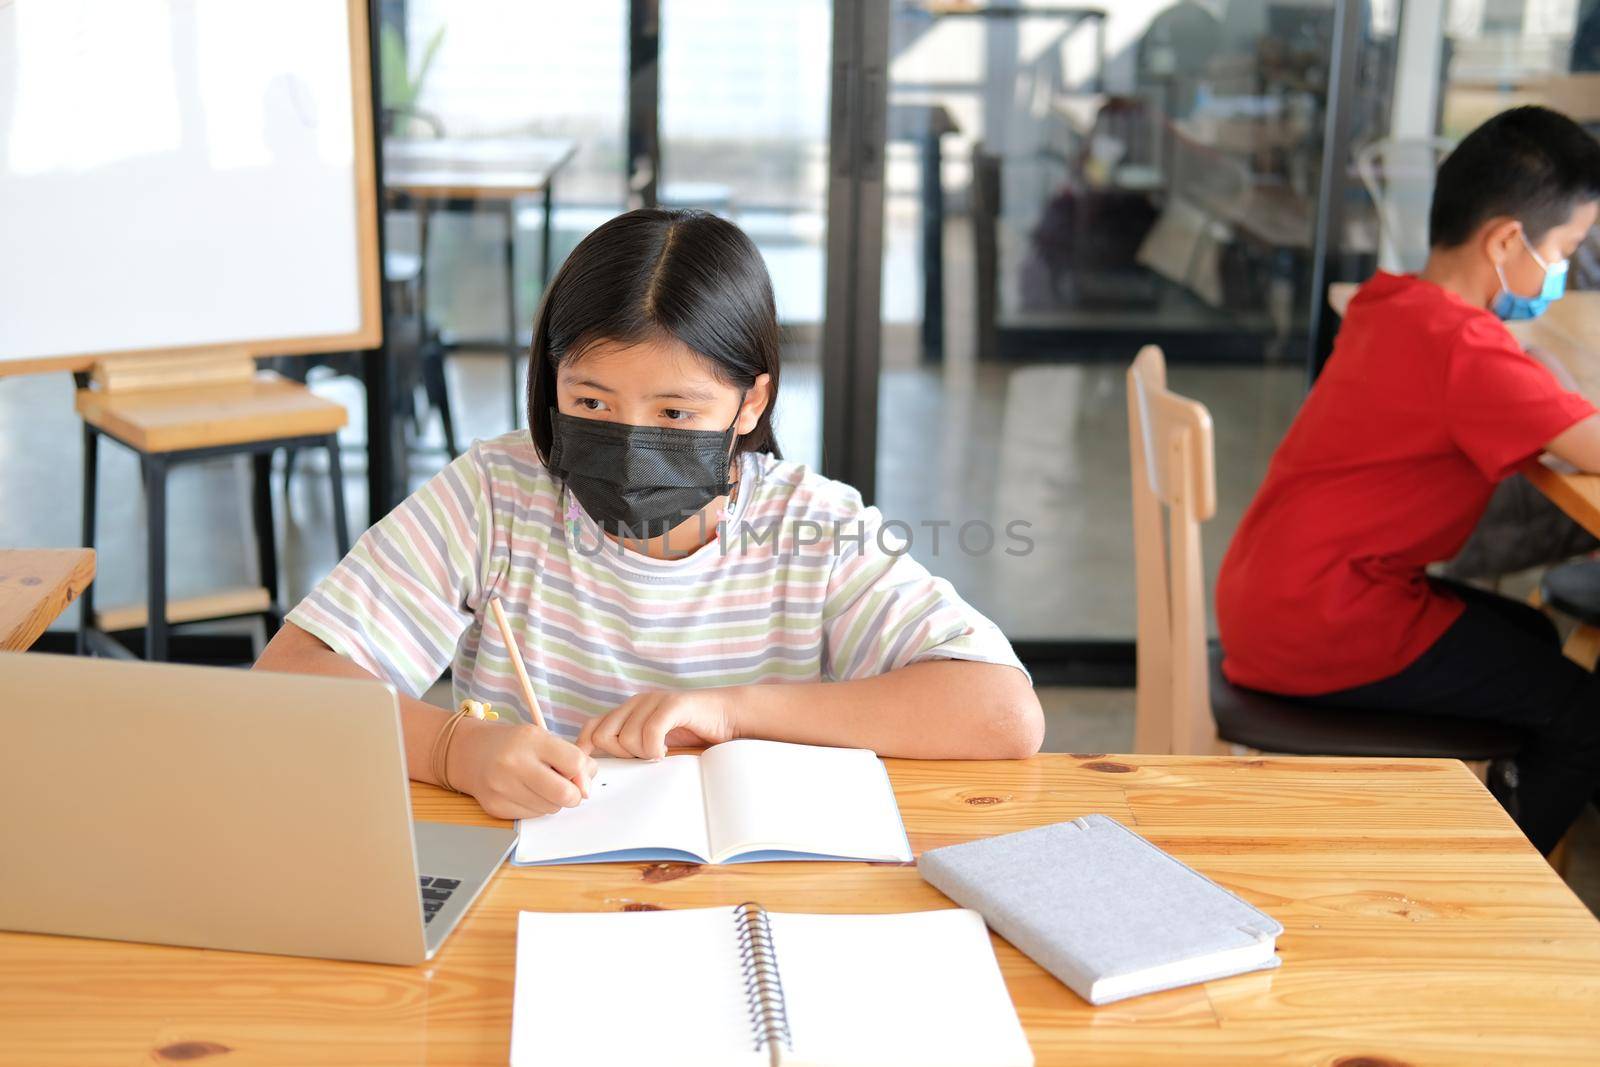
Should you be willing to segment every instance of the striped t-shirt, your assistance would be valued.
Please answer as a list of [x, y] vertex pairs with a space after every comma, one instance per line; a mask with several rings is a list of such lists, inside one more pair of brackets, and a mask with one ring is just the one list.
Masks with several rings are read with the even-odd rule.
[[674, 561], [651, 558], [612, 542], [540, 461], [525, 430], [475, 444], [364, 535], [336, 569], [290, 612], [287, 619], [405, 692], [418, 696], [452, 664], [455, 697], [484, 700], [530, 719], [487, 602], [499, 596], [524, 657], [538, 699], [551, 727], [571, 737], [584, 722], [647, 690], [854, 679], [874, 676], [914, 662], [945, 657], [1021, 666], [999, 629], [903, 551], [906, 544], [852, 488], [766, 454], [742, 454], [737, 495], [708, 545]]

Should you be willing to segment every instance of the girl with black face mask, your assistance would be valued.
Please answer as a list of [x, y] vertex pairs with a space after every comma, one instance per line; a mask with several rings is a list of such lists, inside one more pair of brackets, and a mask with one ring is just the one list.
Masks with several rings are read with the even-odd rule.
[[[760, 253], [737, 227], [708, 213], [643, 210], [613, 218], [582, 241], [551, 281], [534, 324], [528, 395], [529, 429], [479, 443], [366, 534], [346, 559], [291, 614], [259, 665], [276, 669], [381, 677], [411, 695], [424, 691], [451, 664], [457, 699], [484, 700], [502, 709], [503, 722], [463, 718], [452, 733], [443, 776], [499, 818], [532, 817], [577, 804], [597, 755], [657, 759], [672, 745], [707, 745], [742, 737], [875, 749], [885, 755], [931, 758], [1024, 757], [1038, 750], [1043, 718], [1027, 676], [999, 630], [905, 552], [905, 544], [852, 489], [781, 458], [771, 423], [780, 375], [779, 332], [771, 286]], [[402, 699], [412, 777], [436, 781], [432, 751], [448, 714], [416, 700]], [[496, 596], [506, 610], [551, 733], [535, 730], [487, 604]]]

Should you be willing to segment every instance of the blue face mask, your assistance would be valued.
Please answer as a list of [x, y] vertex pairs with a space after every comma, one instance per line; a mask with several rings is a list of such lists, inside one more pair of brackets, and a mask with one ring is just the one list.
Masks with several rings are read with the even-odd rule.
[[1544, 312], [1549, 305], [1564, 294], [1569, 262], [1565, 259], [1547, 265], [1527, 240], [1524, 234], [1519, 229], [1519, 236], [1529, 254], [1544, 271], [1544, 280], [1539, 293], [1533, 297], [1525, 297], [1510, 291], [1500, 264], [1496, 264], [1495, 268], [1502, 287], [1492, 304], [1492, 311], [1501, 319], [1507, 321], [1518, 321], [1536, 318]]

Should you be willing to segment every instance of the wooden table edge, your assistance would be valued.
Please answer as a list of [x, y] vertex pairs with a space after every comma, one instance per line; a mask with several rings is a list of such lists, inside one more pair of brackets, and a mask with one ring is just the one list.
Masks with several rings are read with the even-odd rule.
[[58, 585], [45, 591], [38, 608], [25, 614], [11, 632], [0, 635], [0, 650], [26, 651], [82, 593], [95, 578], [97, 559], [94, 549], [80, 548], [25, 549], [0, 549], [0, 557], [13, 553], [25, 553], [52, 557], [70, 565]]
[[1600, 475], [1586, 472], [1563, 472], [1552, 469], [1536, 456], [1519, 469], [1530, 482], [1566, 514], [1593, 535], [1600, 537]]

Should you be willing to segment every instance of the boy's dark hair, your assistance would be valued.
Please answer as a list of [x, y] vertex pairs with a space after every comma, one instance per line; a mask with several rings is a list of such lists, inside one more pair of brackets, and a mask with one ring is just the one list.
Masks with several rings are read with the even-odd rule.
[[1455, 247], [1467, 242], [1484, 222], [1503, 215], [1520, 221], [1530, 242], [1538, 242], [1550, 229], [1567, 221], [1574, 209], [1585, 202], [1600, 199], [1600, 142], [1566, 116], [1547, 108], [1530, 105], [1510, 109], [1492, 117], [1469, 134], [1445, 159], [1438, 170], [1429, 219], [1430, 244], [1437, 248]]
[[625, 344], [672, 338], [707, 360], [720, 380], [746, 391], [761, 373], [770, 375], [770, 401], [754, 429], [736, 440], [735, 452], [764, 451], [780, 455], [771, 422], [780, 376], [780, 333], [770, 279], [760, 253], [747, 235], [732, 223], [704, 211], [639, 209], [612, 218], [585, 237], [564, 261], [545, 292], [535, 318], [530, 355], [528, 421], [539, 458], [548, 464], [553, 438], [551, 409], [556, 406], [557, 369], [595, 343], [608, 341]]

